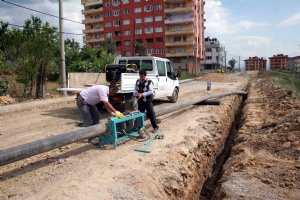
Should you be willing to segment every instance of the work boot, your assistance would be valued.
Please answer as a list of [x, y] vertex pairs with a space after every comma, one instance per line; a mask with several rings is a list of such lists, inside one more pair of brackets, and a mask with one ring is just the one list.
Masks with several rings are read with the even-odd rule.
[[158, 131], [159, 127], [157, 126], [158, 127], [154, 128], [152, 132], [155, 133]]
[[95, 137], [92, 137], [88, 139], [88, 142], [94, 145], [98, 145], [99, 143], [99, 139]]

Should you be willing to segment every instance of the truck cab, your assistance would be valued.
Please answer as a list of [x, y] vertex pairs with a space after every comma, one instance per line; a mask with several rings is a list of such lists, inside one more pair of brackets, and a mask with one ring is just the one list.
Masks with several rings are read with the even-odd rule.
[[[176, 75], [169, 59], [151, 56], [145, 56], [123, 57], [115, 57], [114, 64], [117, 65], [135, 65], [138, 70], [143, 69], [147, 70], [147, 77], [153, 81], [154, 85], [154, 99], [166, 97], [172, 102], [174, 103], [177, 101], [179, 93], [179, 84], [178, 77], [180, 77], [180, 71]], [[124, 104], [131, 99], [134, 87], [136, 81], [139, 77], [139, 73], [122, 73], [121, 75], [120, 90], [117, 96], [122, 96], [124, 100]], [[125, 104], [125, 109], [127, 107]]]

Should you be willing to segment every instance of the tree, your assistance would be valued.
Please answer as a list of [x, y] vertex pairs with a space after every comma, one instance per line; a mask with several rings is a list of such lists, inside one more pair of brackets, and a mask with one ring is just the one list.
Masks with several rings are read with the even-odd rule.
[[46, 74], [47, 68], [49, 63], [54, 59], [55, 53], [55, 49], [57, 46], [58, 40], [57, 27], [50, 27], [50, 24], [47, 22], [43, 24], [40, 18], [32, 16], [30, 20], [25, 20], [25, 24], [24, 26], [23, 33], [25, 37], [25, 43], [27, 46], [23, 46], [26, 56], [24, 65], [29, 65], [26, 67], [32, 68], [30, 75], [31, 83], [33, 84], [35, 79], [35, 88], [36, 86], [35, 98], [45, 98]]
[[101, 42], [101, 49], [105, 50], [108, 54], [112, 54], [112, 56], [115, 52], [116, 48], [116, 42], [110, 37], [107, 38]]
[[135, 41], [135, 54], [139, 56], [143, 56], [146, 55], [146, 51], [147, 47], [143, 44]]
[[237, 62], [233, 57], [232, 59], [228, 61], [228, 63], [230, 66], [231, 70], [233, 70], [235, 66], [235, 65]]

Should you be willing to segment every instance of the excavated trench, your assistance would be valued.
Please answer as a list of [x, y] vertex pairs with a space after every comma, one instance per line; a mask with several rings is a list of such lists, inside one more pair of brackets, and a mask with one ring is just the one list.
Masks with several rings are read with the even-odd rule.
[[[219, 180], [222, 178], [223, 172], [223, 167], [226, 162], [230, 157], [231, 153], [231, 150], [234, 145], [234, 140], [242, 124], [241, 120], [242, 118], [242, 111], [245, 105], [246, 100], [248, 95], [244, 95], [242, 100], [230, 128], [230, 130], [225, 142], [224, 147], [221, 153], [217, 156], [215, 160], [215, 164], [211, 167], [213, 168], [206, 171], [210, 171], [211, 176], [207, 179], [204, 181], [203, 185], [199, 187], [199, 191], [196, 193], [200, 196], [193, 198], [195, 199], [206, 200], [210, 200], [214, 199], [215, 195], [215, 190], [216, 192], [219, 185], [218, 184]], [[248, 83], [246, 87], [246, 91], [249, 91], [249, 88], [250, 84]]]

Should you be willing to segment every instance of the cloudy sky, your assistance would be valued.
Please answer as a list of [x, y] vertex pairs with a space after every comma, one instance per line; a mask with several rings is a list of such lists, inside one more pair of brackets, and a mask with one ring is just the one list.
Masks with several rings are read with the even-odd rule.
[[[257, 56], [267, 58], [277, 54], [284, 54], [290, 57], [300, 55], [300, 0], [206, 0], [205, 7], [206, 28], [204, 37], [217, 38], [225, 48], [227, 60], [233, 58], [238, 60], [240, 55], [241, 62], [249, 57]], [[35, 10], [53, 15], [59, 17], [59, 5], [58, 0], [5, 0], [0, 2], [0, 20], [17, 25], [24, 25], [24, 21], [32, 15], [38, 16], [45, 22], [49, 22], [52, 26], [59, 27], [59, 22], [58, 18], [32, 11]], [[64, 16], [67, 20], [64, 21], [64, 32], [72, 34], [66, 34], [64, 38], [73, 38], [82, 44], [82, 31], [85, 27], [80, 23], [83, 18], [81, 11], [83, 7], [80, 0], [63, 0], [63, 6]], [[17, 6], [18, 5], [32, 9], [32, 10], [27, 9]]]
[[233, 58], [238, 60], [240, 55], [241, 62], [249, 57], [257, 56], [260, 57], [268, 58], [278, 54], [283, 54], [291, 57], [300, 55], [300, 0], [215, 0], [206, 0], [205, 7], [206, 28], [204, 37], [217, 38], [225, 48], [227, 60]]

